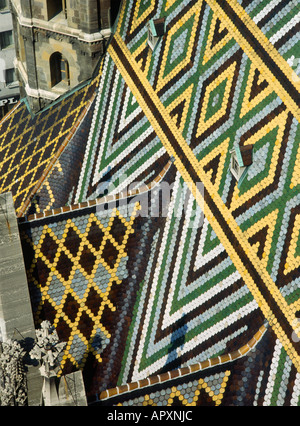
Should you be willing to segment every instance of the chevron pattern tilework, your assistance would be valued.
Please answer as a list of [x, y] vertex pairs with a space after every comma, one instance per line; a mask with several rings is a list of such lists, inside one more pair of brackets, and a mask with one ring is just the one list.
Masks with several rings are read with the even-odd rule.
[[116, 193], [127, 189], [130, 184], [132, 189], [135, 182], [149, 183], [161, 171], [168, 162], [169, 158], [144, 114], [125, 83], [116, 66], [110, 58], [106, 57], [103, 67], [103, 73], [96, 102], [95, 112], [87, 144], [82, 170], [75, 193], [75, 202], [80, 202], [97, 197], [101, 194], [103, 184], [109, 179], [111, 187], [110, 193]]
[[149, 392], [146, 394], [127, 401], [122, 402], [115, 404], [121, 406], [172, 406], [219, 406], [222, 402], [223, 396], [227, 386], [229, 376], [231, 371], [227, 370], [219, 373], [213, 374], [203, 378], [163, 389], [160, 389], [156, 391]]
[[[201, 0], [125, 0], [122, 7], [115, 35], [102, 62], [101, 74], [94, 82], [32, 120], [23, 103], [1, 123], [0, 146], [1, 158], [0, 191], [13, 190], [17, 211], [22, 205], [47, 164], [76, 121], [89, 98], [96, 96], [90, 112], [45, 181], [29, 212], [70, 205], [69, 212], [19, 223], [36, 325], [46, 318], [54, 323], [61, 339], [67, 343], [61, 362], [60, 375], [81, 368], [83, 372], [89, 401], [96, 402], [103, 391], [222, 356], [243, 347], [267, 320], [270, 326], [254, 349], [239, 358], [189, 377], [102, 402], [113, 405], [299, 405], [300, 387], [299, 304], [300, 262], [300, 212], [299, 85], [297, 56], [299, 49], [299, 7], [295, 1]], [[230, 171], [231, 149], [237, 146], [254, 145], [253, 163], [238, 186]], [[99, 218], [96, 207], [81, 209], [72, 205], [106, 195], [122, 194], [126, 205], [107, 206], [106, 214]], [[165, 16], [166, 32], [152, 53], [147, 43], [147, 24], [150, 19]], [[158, 181], [162, 184], [147, 193], [147, 197], [133, 197], [129, 216], [125, 214], [129, 191]], [[143, 203], [150, 198], [152, 214], [141, 215]], [[167, 202], [159, 191], [165, 186], [172, 189]], [[199, 179], [204, 183], [204, 195], [193, 186]], [[78, 169], [67, 183], [65, 177], [75, 165]]]
[[[170, 216], [173, 220], [165, 222], [163, 227], [155, 236], [151, 249], [150, 261], [147, 267], [140, 293], [126, 353], [124, 359], [122, 383], [138, 380], [162, 371], [166, 371], [220, 354], [238, 340], [241, 342], [250, 338], [251, 331], [246, 327], [248, 322], [259, 326], [263, 320], [256, 303], [240, 275], [236, 270], [224, 248], [215, 235], [206, 218], [203, 226], [199, 226], [201, 219], [201, 210], [193, 204], [193, 200], [188, 190], [183, 191], [184, 185], [177, 174], [173, 197], [174, 202], [170, 206]], [[188, 206], [185, 213], [183, 206]], [[171, 269], [166, 265], [172, 265]]]
[[[206, 3], [190, 2], [168, 5], [161, 5], [160, 10], [154, 2], [133, 5], [129, 1], [120, 24], [120, 32], [124, 37], [133, 56], [141, 66], [168, 111], [175, 121], [212, 180], [222, 198], [243, 230], [254, 231], [260, 218], [267, 218], [269, 212], [280, 213], [276, 219], [277, 229], [283, 221], [281, 205], [286, 203], [287, 188], [292, 204], [297, 204], [298, 160], [297, 145], [293, 142], [298, 136], [297, 120], [293, 119], [280, 99], [228, 32], [219, 19]], [[139, 180], [142, 171], [158, 157], [166, 153], [149, 126], [139, 107], [128, 89], [123, 89], [124, 84], [113, 63], [107, 58], [107, 78], [114, 82], [109, 87], [107, 79], [102, 82], [110, 93], [117, 93], [106, 105], [114, 121], [109, 121], [101, 106], [101, 102], [108, 102], [106, 93], [99, 95], [99, 124], [91, 135], [77, 201], [83, 201], [88, 191], [86, 173], [91, 175], [94, 189], [104, 173], [123, 163], [114, 176], [117, 180], [122, 174], [128, 177], [134, 170], [134, 176], [123, 180], [123, 187], [134, 179]], [[261, 160], [255, 162], [241, 189], [237, 187], [229, 171], [230, 150], [235, 143], [255, 144], [255, 157]], [[166, 13], [170, 31], [153, 56], [146, 45], [146, 21], [152, 17]], [[97, 150], [100, 130], [104, 124], [104, 116], [108, 134], [100, 132], [106, 144], [115, 139], [115, 122], [127, 124], [128, 133], [123, 136], [122, 143], [114, 143], [114, 147], [103, 144], [101, 150]], [[273, 267], [267, 262], [274, 259], [267, 244], [266, 252], [262, 246], [260, 252], [269, 271], [275, 276], [278, 272], [278, 261]], [[262, 241], [266, 241], [267, 234], [276, 236], [275, 228], [269, 229], [265, 227]], [[130, 163], [124, 161], [125, 153], [130, 157]], [[148, 138], [149, 132], [154, 139], [151, 143]], [[248, 204], [253, 209], [249, 214]], [[93, 169], [90, 162], [94, 158]], [[174, 60], [174, 51], [178, 55]]]

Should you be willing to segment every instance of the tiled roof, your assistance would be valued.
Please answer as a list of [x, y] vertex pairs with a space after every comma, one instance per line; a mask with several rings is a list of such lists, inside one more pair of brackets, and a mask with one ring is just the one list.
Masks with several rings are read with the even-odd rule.
[[24, 214], [31, 202], [32, 198], [52, 168], [81, 123], [89, 107], [100, 77], [73, 93], [69, 94], [59, 102], [55, 102], [52, 106], [33, 116], [27, 107], [25, 102], [20, 102], [14, 110], [0, 122], [0, 192], [12, 191], [16, 210], [19, 215]]
[[[99, 105], [106, 105], [106, 114], [100, 106], [96, 124], [91, 133], [77, 193], [78, 200], [82, 201], [112, 165], [120, 164], [115, 176], [126, 170], [126, 185], [136, 179], [143, 167], [152, 164], [154, 151], [157, 159], [168, 154], [175, 158], [175, 166], [185, 182], [202, 180], [205, 188], [204, 205], [205, 221], [201, 231], [191, 231], [175, 221], [165, 231], [163, 239], [151, 249], [159, 254], [151, 268], [158, 273], [144, 284], [123, 363], [119, 384], [141, 379], [159, 371], [207, 358], [214, 353], [223, 353], [229, 338], [238, 340], [247, 331], [255, 329], [253, 318], [248, 316], [252, 310], [259, 322], [258, 305], [293, 362], [293, 372], [299, 369], [299, 351], [297, 339], [292, 338], [296, 319], [299, 282], [299, 258], [296, 251], [299, 244], [299, 190], [298, 181], [299, 159], [298, 128], [299, 112], [299, 84], [288, 61], [297, 51], [297, 4], [247, 2], [252, 21], [238, 2], [204, 1], [168, 1], [159, 5], [154, 1], [146, 3], [127, 1], [124, 5], [116, 34], [108, 50], [104, 72], [103, 87], [115, 96], [109, 98], [103, 91], [98, 98]], [[254, 145], [253, 163], [240, 188], [230, 172], [230, 151], [235, 144]], [[147, 21], [166, 15], [167, 32], [152, 55], [147, 45]], [[121, 117], [126, 124], [127, 138], [115, 132], [123, 123], [115, 117]], [[153, 129], [156, 138], [151, 145], [144, 143]], [[233, 275], [241, 285], [233, 291]], [[278, 55], [275, 44], [280, 41], [282, 54]], [[228, 285], [228, 293], [220, 295], [220, 289]], [[155, 300], [149, 303], [148, 294], [155, 294]], [[195, 200], [202, 198], [194, 191]]]
[[[134, 202], [129, 209], [110, 207], [102, 218], [95, 207], [85, 208], [45, 217], [38, 220], [20, 223], [20, 228], [22, 243], [35, 322], [37, 326], [46, 318], [54, 324], [60, 338], [67, 343], [61, 361], [61, 374], [69, 373], [74, 369], [83, 369], [86, 375], [91, 374], [91, 369], [95, 368], [93, 382], [88, 392], [94, 387], [98, 388], [103, 380], [103, 368], [107, 367], [107, 360], [110, 356], [111, 346], [116, 338], [115, 331], [118, 323], [124, 315], [128, 315], [129, 306], [122, 307], [123, 298], [128, 292], [129, 265], [134, 264], [135, 256], [132, 246], [133, 242], [132, 234], [137, 233], [135, 227], [136, 207]], [[131, 297], [134, 304], [135, 296], [134, 292]], [[126, 323], [122, 325], [126, 332]], [[100, 368], [102, 374], [97, 373]]]
[[[158, 375], [149, 377], [140, 381], [128, 384], [112, 389], [108, 389], [100, 394], [100, 402], [97, 404], [130, 406], [131, 405], [141, 405], [145, 406], [154, 405], [173, 406], [179, 404], [192, 406], [207, 405], [217, 406], [221, 404], [228, 384], [229, 378], [237, 365], [242, 366], [245, 360], [241, 362], [236, 362], [252, 351], [261, 354], [263, 345], [259, 343], [267, 330], [264, 324], [248, 343], [244, 346], [231, 353], [226, 354], [182, 368]], [[205, 376], [204, 370], [211, 370], [218, 368], [218, 373]], [[226, 370], [227, 365], [231, 361], [231, 370]]]
[[[36, 322], [45, 315], [56, 324], [61, 336], [68, 344], [62, 363], [62, 372], [75, 368], [83, 368], [90, 401], [97, 400], [107, 389], [129, 389], [134, 393], [116, 402], [137, 405], [193, 404], [254, 405], [298, 405], [300, 395], [300, 345], [297, 330], [300, 306], [300, 217], [299, 80], [294, 63], [298, 48], [299, 8], [295, 1], [201, 0], [125, 0], [123, 4], [115, 34], [104, 60], [84, 152], [80, 152], [80, 172], [66, 190], [69, 206], [60, 211], [40, 213], [20, 225]], [[165, 216], [146, 215], [127, 221], [126, 229], [134, 230], [124, 265], [127, 273], [119, 277], [118, 261], [121, 250], [116, 238], [124, 233], [114, 227], [116, 211], [109, 208], [100, 222], [97, 218], [97, 207], [89, 204], [107, 190], [112, 203], [120, 193], [125, 203], [130, 190], [140, 188], [140, 193], [130, 194], [131, 199], [142, 205], [145, 185], [153, 181], [163, 185], [148, 193], [153, 207], [158, 207], [157, 191], [171, 184], [171, 196], [165, 206]], [[253, 341], [266, 320], [270, 326], [250, 353], [243, 350], [241, 358], [213, 365], [193, 379], [151, 389], [132, 389], [128, 384], [145, 382], [148, 378], [166, 374], [171, 377], [174, 371], [233, 353]], [[231, 150], [236, 146], [247, 147], [254, 145], [253, 161], [243, 182], [239, 184], [230, 172]], [[162, 16], [166, 17], [166, 31], [153, 53], [147, 43], [147, 22]], [[103, 257], [103, 250], [109, 242], [115, 247], [110, 266]], [[106, 231], [105, 244], [100, 247], [99, 232]], [[82, 123], [86, 138], [89, 121]], [[115, 276], [120, 284], [103, 288], [107, 282], [116, 284]], [[122, 214], [121, 206], [117, 205], [117, 216]], [[103, 305], [111, 307], [103, 313]], [[50, 208], [62, 207], [54, 203]]]
[[63, 147], [63, 151], [59, 153], [59, 157], [54, 163], [45, 178], [34, 192], [34, 197], [30, 201], [30, 205], [25, 211], [26, 215], [42, 212], [72, 204], [74, 197], [73, 193], [79, 177], [84, 155], [86, 141], [88, 137], [90, 126], [94, 111], [95, 105], [95, 99], [91, 104], [85, 116], [80, 122], [71, 138]]

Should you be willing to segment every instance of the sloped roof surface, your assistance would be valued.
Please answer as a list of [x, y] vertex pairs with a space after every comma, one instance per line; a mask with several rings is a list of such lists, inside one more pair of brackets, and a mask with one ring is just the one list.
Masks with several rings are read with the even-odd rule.
[[17, 213], [21, 215], [26, 212], [32, 197], [45, 179], [44, 174], [49, 173], [57, 159], [76, 131], [90, 106], [90, 102], [96, 89], [99, 78], [98, 76], [91, 84], [85, 86], [81, 89], [69, 94], [64, 98], [34, 116], [26, 106], [26, 102], [22, 101], [0, 122], [0, 192], [12, 191]]
[[[110, 195], [122, 194], [124, 200], [133, 188], [152, 197], [150, 206], [158, 205], [155, 191], [145, 191], [145, 185], [155, 181], [157, 190], [172, 183], [171, 196], [158, 217], [148, 214], [135, 220], [131, 255], [137, 270], [130, 267], [130, 254], [127, 266], [126, 289], [132, 289], [131, 297], [110, 316], [106, 326], [112, 328], [102, 347], [93, 344], [97, 326], [102, 323], [102, 305], [112, 299], [87, 307], [88, 295], [79, 293], [93, 287], [100, 296], [105, 281], [103, 276], [96, 277], [96, 265], [103, 264], [102, 249], [92, 256], [86, 254], [86, 239], [96, 211], [85, 213], [82, 229], [65, 215], [39, 219], [35, 216], [20, 226], [25, 247], [29, 244], [27, 265], [37, 322], [41, 313], [60, 323], [61, 337], [72, 324], [68, 337], [70, 345], [61, 366], [71, 368], [84, 368], [90, 402], [103, 397], [103, 404], [114, 404], [106, 397], [112, 394], [108, 389], [123, 386], [130, 391], [130, 383], [141, 383], [151, 376], [160, 381], [159, 375], [213, 359], [198, 376], [169, 384], [160, 395], [161, 386], [145, 392], [145, 385], [116, 403], [152, 404], [215, 405], [295, 405], [299, 403], [300, 346], [296, 330], [298, 323], [300, 280], [300, 214], [299, 83], [294, 62], [299, 46], [298, 27], [299, 7], [296, 1], [149, 0], [145, 2], [129, 0], [123, 2], [116, 32], [105, 56], [79, 175], [69, 195], [70, 203], [87, 203], [102, 195], [104, 186]], [[243, 146], [254, 145], [253, 163], [240, 187], [230, 171], [230, 152], [236, 144]], [[161, 17], [166, 17], [166, 32], [153, 54], [147, 44], [147, 21]], [[65, 247], [70, 226], [77, 242], [77, 250]], [[86, 260], [85, 278], [73, 282], [75, 275]], [[228, 358], [224, 367], [221, 357], [239, 350], [239, 356]], [[107, 211], [107, 224], [115, 213]], [[89, 331], [89, 337], [82, 332], [83, 323]], [[257, 334], [263, 327], [267, 328], [258, 340]], [[65, 277], [60, 268], [69, 266]], [[109, 229], [106, 239], [114, 242]], [[135, 197], [140, 206], [145, 198]], [[48, 234], [46, 250], [42, 248]], [[44, 264], [47, 271], [43, 282]], [[66, 262], [60, 260], [65, 252]]]
[[[148, 120], [131, 146], [141, 143], [153, 129], [157, 138], [151, 152], [148, 144], [130, 157], [131, 165], [136, 160], [132, 179], [136, 178], [143, 165], [151, 163], [155, 151], [156, 158], [167, 153], [175, 158], [175, 167], [185, 182], [204, 182], [204, 225], [198, 233], [172, 221], [171, 229], [165, 229], [165, 236], [153, 250], [159, 255], [152, 270], [157, 271], [143, 291], [124, 362], [120, 384], [141, 379], [164, 369], [173, 357], [179, 364], [207, 358], [214, 353], [223, 353], [230, 340], [237, 342], [256, 327], [248, 311], [256, 312], [256, 321], [262, 321], [259, 312], [268, 320], [280, 343], [274, 352], [282, 351], [282, 360], [292, 359], [291, 372], [293, 378], [298, 368], [298, 340], [292, 337], [297, 320], [299, 283], [299, 258], [296, 250], [299, 245], [299, 143], [299, 85], [291, 61], [297, 50], [297, 25], [298, 7], [295, 2], [253, 2], [249, 3], [205, 1], [133, 2], [124, 3], [117, 32], [108, 50], [110, 56], [106, 60], [107, 77], [111, 78], [111, 92], [118, 94], [124, 84], [128, 87], [126, 101], [114, 102], [120, 95], [106, 103], [110, 116], [99, 110], [99, 121], [90, 140], [88, 163], [82, 170], [77, 199], [83, 200], [91, 186], [99, 182], [110, 164], [121, 163], [126, 153], [114, 151], [115, 139], [99, 131], [101, 127], [110, 133], [118, 127], [114, 122], [119, 107], [122, 118], [138, 125], [137, 115], [143, 112]], [[230, 152], [235, 143], [255, 146], [254, 162], [240, 189], [229, 170]], [[161, 15], [166, 16], [167, 32], [153, 55], [147, 46], [146, 22]], [[228, 286], [228, 295], [219, 294], [224, 285]], [[242, 287], [233, 287], [232, 274]], [[155, 294], [153, 302], [149, 303], [148, 294]], [[130, 171], [127, 167], [127, 183], [131, 181]], [[220, 258], [221, 252], [229, 254], [226, 264], [226, 257]], [[130, 152], [128, 137], [125, 148]], [[199, 203], [199, 193], [194, 195]], [[132, 133], [133, 125], [127, 128]]]

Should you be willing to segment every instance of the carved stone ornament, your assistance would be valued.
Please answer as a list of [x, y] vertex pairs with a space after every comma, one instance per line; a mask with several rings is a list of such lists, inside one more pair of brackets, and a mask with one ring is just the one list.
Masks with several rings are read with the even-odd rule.
[[25, 352], [19, 343], [13, 340], [9, 340], [0, 343], [0, 406], [22, 406], [27, 405], [27, 385], [26, 374], [24, 369], [23, 360]]
[[43, 321], [41, 325], [41, 329], [36, 331], [36, 335], [37, 339], [34, 348], [30, 352], [30, 358], [37, 360], [42, 364], [40, 370], [42, 376], [48, 378], [56, 376], [56, 370], [59, 365], [58, 361], [58, 357], [65, 347], [66, 343], [60, 342], [56, 331], [49, 321]]

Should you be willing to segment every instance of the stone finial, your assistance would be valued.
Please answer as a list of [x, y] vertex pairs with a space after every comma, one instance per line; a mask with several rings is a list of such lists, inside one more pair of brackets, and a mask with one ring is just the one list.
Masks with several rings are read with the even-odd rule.
[[60, 342], [56, 331], [49, 321], [43, 321], [41, 325], [41, 329], [36, 331], [36, 335], [37, 339], [34, 348], [30, 352], [30, 357], [33, 359], [38, 360], [41, 364], [40, 370], [43, 377], [47, 377], [48, 378], [56, 376], [56, 370], [59, 364], [58, 359], [66, 344], [64, 342]]

